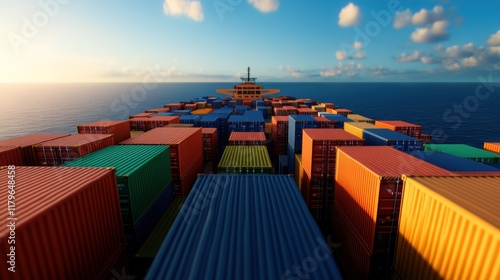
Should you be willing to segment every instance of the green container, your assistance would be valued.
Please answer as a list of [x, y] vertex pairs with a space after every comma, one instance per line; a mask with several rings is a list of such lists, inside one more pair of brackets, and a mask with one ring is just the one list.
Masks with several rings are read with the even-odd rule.
[[272, 165], [269, 154], [265, 146], [227, 146], [225, 149], [218, 166], [218, 173], [227, 174], [268, 174], [272, 173]]
[[168, 146], [162, 145], [118, 145], [108, 147], [84, 156], [62, 165], [68, 167], [95, 167], [112, 168], [116, 169], [117, 184], [122, 212], [122, 216], [125, 229], [130, 228], [135, 226], [142, 216], [172, 179], [170, 164], [170, 151]]
[[443, 152], [454, 155], [458, 157], [470, 159], [482, 163], [500, 163], [500, 156], [499, 154], [488, 151], [478, 148], [463, 144], [427, 144], [423, 146], [425, 151], [438, 151]]
[[153, 259], [156, 255], [166, 237], [180, 210], [182, 206], [186, 199], [186, 197], [179, 197], [174, 199], [174, 200], [165, 213], [158, 222], [153, 230], [142, 246], [138, 251], [135, 256], [139, 258]]

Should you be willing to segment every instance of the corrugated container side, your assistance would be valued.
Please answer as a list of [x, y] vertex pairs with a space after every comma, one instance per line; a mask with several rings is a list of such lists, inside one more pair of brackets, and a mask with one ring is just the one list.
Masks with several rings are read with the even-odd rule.
[[115, 145], [113, 134], [75, 134], [70, 136], [57, 139], [41, 143], [33, 146], [34, 151], [37, 158], [38, 165], [43, 166], [58, 166], [109, 146]]
[[383, 129], [378, 127], [373, 124], [365, 122], [345, 122], [344, 125], [343, 129], [347, 132], [353, 135], [362, 139], [363, 139], [363, 133], [364, 129], [378, 129], [376, 128]]
[[347, 118], [351, 119], [356, 122], [364, 122], [372, 124], [375, 124], [375, 120], [371, 119], [361, 115], [357, 114], [349, 114], [348, 113]]
[[500, 153], [500, 142], [484, 142], [484, 149], [492, 152], [499, 153]]
[[454, 172], [500, 172], [500, 170], [491, 166], [484, 164], [468, 159], [459, 157], [449, 154], [443, 152], [431, 151], [417, 151], [410, 154], [420, 159], [440, 167], [447, 170]]
[[[122, 253], [124, 248], [124, 236], [121, 218], [118, 193], [116, 187], [116, 178], [112, 169], [105, 169], [38, 167], [16, 167], [15, 172], [16, 187], [15, 204], [15, 245], [8, 244], [7, 240], [11, 233], [11, 229], [4, 225], [0, 230], [0, 259], [5, 266], [0, 271], [0, 279], [101, 279], [108, 275], [116, 260], [116, 256]], [[15, 274], [7, 269], [11, 246], [15, 247]], [[8, 187], [8, 168], [0, 169], [0, 185]], [[10, 216], [7, 210], [0, 212], [0, 218], [6, 222]], [[0, 198], [0, 203], [7, 206], [8, 196], [3, 194]]]
[[[294, 179], [299, 189], [300, 190], [301, 190], [303, 174], [304, 171], [302, 165], [302, 155], [300, 154], [295, 154], [294, 159], [294, 168], [295, 170], [294, 175]], [[289, 166], [289, 171], [290, 169], [290, 164]]]
[[405, 152], [423, 151], [423, 144], [421, 140], [409, 136], [404, 134], [387, 129], [363, 129], [363, 137], [366, 141], [366, 145], [375, 146], [390, 146], [396, 149]]
[[419, 138], [421, 137], [422, 127], [422, 126], [402, 121], [394, 120], [396, 121], [390, 120], [380, 120], [375, 122], [375, 125], [380, 127], [385, 128], [404, 134], [412, 137]]
[[32, 146], [40, 143], [60, 138], [70, 136], [70, 134], [32, 134], [28, 135], [9, 139], [4, 140], [0, 140], [0, 146], [19, 147], [21, 148], [22, 155], [23, 161], [23, 166], [37, 166], [37, 159]]
[[185, 173], [180, 179], [178, 177], [173, 179], [174, 189], [174, 197], [188, 196], [194, 183], [196, 180], [198, 174], [203, 172], [203, 159], [201, 155], [194, 160], [192, 164]]
[[148, 118], [154, 115], [156, 113], [141, 113], [137, 114], [129, 116], [129, 119], [138, 118]]
[[263, 132], [232, 132], [230, 136], [228, 144], [231, 145], [244, 145], [248, 146], [253, 145], [265, 145], [266, 139], [265, 133]]
[[79, 134], [114, 134], [114, 143], [119, 143], [129, 138], [130, 138], [130, 125], [129, 121], [110, 121], [104, 120], [106, 121], [100, 121], [92, 123], [80, 125], [77, 126], [77, 130]]
[[262, 146], [227, 146], [218, 165], [218, 173], [227, 173], [250, 174], [255, 173], [260, 174], [271, 173], [272, 169], [272, 164], [266, 147]]
[[498, 255], [500, 248], [500, 207], [498, 201], [500, 194], [500, 177], [404, 177], [405, 185], [400, 220], [399, 236], [395, 258], [394, 270], [404, 279], [500, 279], [500, 259]]
[[149, 109], [144, 112], [147, 113], [151, 113], [155, 114], [164, 112], [168, 112], [171, 110], [168, 108], [159, 108], [155, 109]]
[[279, 156], [278, 165], [278, 174], [288, 174], [288, 157], [285, 155], [281, 155]]
[[19, 166], [23, 165], [23, 161], [21, 149], [20, 147], [6, 147], [0, 146], [0, 167], [10, 165]]

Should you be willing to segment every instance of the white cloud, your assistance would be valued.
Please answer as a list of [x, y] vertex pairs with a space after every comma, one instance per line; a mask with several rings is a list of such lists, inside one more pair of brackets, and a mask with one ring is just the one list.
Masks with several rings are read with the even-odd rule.
[[478, 59], [476, 57], [472, 56], [471, 57], [465, 58], [462, 60], [462, 64], [467, 67], [474, 67], [478, 65], [479, 63]]
[[340, 63], [336, 66], [329, 67], [328, 69], [321, 69], [320, 72], [320, 76], [323, 77], [350, 77], [357, 76], [361, 73], [359, 72], [364, 69], [364, 65], [359, 63], [357, 64], [353, 62], [352, 62], [345, 65], [339, 62]]
[[349, 3], [348, 5], [343, 8], [339, 14], [339, 19], [338, 24], [341, 26], [351, 26], [358, 25], [361, 17], [361, 14], [358, 6], [354, 5], [353, 3]]
[[274, 11], [278, 9], [279, 5], [279, 0], [248, 0], [248, 4], [249, 3], [255, 7], [255, 8], [261, 12], [266, 13]]
[[413, 24], [430, 24], [439, 21], [445, 20], [446, 16], [444, 10], [442, 6], [436, 6], [431, 10], [421, 9], [420, 11], [416, 13], [412, 16], [411, 20]]
[[440, 61], [440, 60], [430, 55], [425, 55], [420, 58], [422, 59], [420, 59], [423, 64], [432, 64], [439, 63]]
[[437, 45], [433, 48], [436, 52], [441, 52], [445, 49], [444, 48], [441, 44]]
[[471, 42], [468, 43], [463, 46], [463, 50], [470, 52], [473, 52], [475, 48], [474, 49], [474, 44]]
[[352, 58], [355, 59], [362, 59], [366, 58], [366, 56], [365, 52], [358, 52], [354, 54], [353, 54]]
[[394, 28], [399, 29], [409, 25], [411, 25], [411, 18], [412, 14], [410, 9], [407, 9], [403, 11], [396, 12], [394, 21], [393, 26]]
[[496, 46], [494, 47], [490, 47], [489, 49], [490, 53], [500, 55], [500, 46]]
[[395, 57], [395, 60], [401, 62], [412, 62], [419, 61], [421, 58], [422, 57], [420, 51], [416, 50], [411, 54], [407, 54], [404, 52], [400, 55]]
[[444, 52], [447, 57], [450, 57], [455, 58], [459, 56], [460, 52], [460, 47], [457, 45], [453, 45], [455, 46], [447, 47]]
[[163, 6], [164, 13], [167, 15], [179, 16], [184, 15], [196, 21], [202, 21], [204, 17], [203, 14], [203, 10], [200, 1], [188, 0], [165, 0]]
[[354, 41], [353, 47], [358, 50], [362, 48], [362, 43], [358, 41], [356, 41], [355, 43]]
[[337, 51], [336, 54], [336, 59], [339, 60], [345, 60], [349, 58], [347, 54], [345, 53], [347, 52], [341, 51]]
[[448, 70], [453, 71], [457, 70], [461, 68], [460, 64], [459, 64], [455, 61], [451, 59], [449, 60], [444, 60], [443, 63], [444, 67]]
[[452, 58], [456, 58], [459, 57], [463, 58], [472, 56], [476, 51], [475, 47], [473, 43], [468, 43], [461, 47], [457, 45], [454, 45], [445, 49], [444, 54], [444, 56]]
[[498, 46], [500, 46], [500, 31], [499, 29], [496, 33], [491, 35], [487, 42], [488, 44], [489, 45], [493, 47]]
[[413, 42], [420, 43], [431, 43], [444, 40], [449, 37], [448, 31], [447, 33], [448, 22], [443, 20], [444, 21], [437, 21], [433, 23], [431, 27], [418, 28], [411, 34], [411, 38]]
[[299, 78], [303, 77], [303, 72], [301, 70], [297, 70], [289, 66], [284, 67], [281, 65], [279, 65], [279, 70], [288, 73], [291, 77], [295, 78]]

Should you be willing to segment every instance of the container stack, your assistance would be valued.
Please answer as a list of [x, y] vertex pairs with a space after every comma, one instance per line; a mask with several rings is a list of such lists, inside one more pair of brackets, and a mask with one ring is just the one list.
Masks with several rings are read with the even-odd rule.
[[185, 104], [184, 107], [184, 109], [193, 111], [197, 110], [197, 105], [193, 103], [188, 103], [190, 104]]
[[272, 173], [272, 166], [267, 148], [264, 146], [227, 146], [218, 165], [218, 173], [233, 174], [268, 174]]
[[470, 175], [488, 172], [496, 173], [500, 176], [500, 169], [468, 159], [456, 156], [442, 152], [432, 151], [420, 151], [418, 152], [411, 153], [413, 156], [447, 170], [459, 174], [470, 174]]
[[314, 118], [317, 122], [317, 123], [318, 128], [337, 128], [337, 122], [335, 121], [330, 120], [324, 117], [318, 116], [314, 116]]
[[250, 106], [244, 105], [238, 105], [234, 110], [234, 114], [237, 115], [244, 115], [246, 111], [251, 109]]
[[170, 166], [164, 166], [165, 169], [171, 168], [172, 172], [172, 177], [174, 188], [174, 196], [187, 196], [193, 183], [196, 179], [197, 174], [203, 170], [202, 133], [201, 128], [190, 128], [168, 127], [166, 128], [158, 128], [147, 132], [139, 136], [132, 138], [120, 143], [127, 145], [168, 145], [170, 149], [170, 154], [171, 162]]
[[191, 112], [191, 114], [198, 115], [204, 115], [209, 114], [214, 110], [211, 108], [205, 108], [203, 109], [198, 109]]
[[420, 138], [422, 133], [422, 126], [410, 123], [404, 121], [394, 120], [396, 121], [386, 120], [375, 121], [375, 125], [380, 127], [389, 129], [415, 138]]
[[323, 114], [320, 113], [320, 116], [327, 118], [328, 120], [335, 121], [336, 123], [336, 128], [340, 128], [343, 129], [346, 122], [353, 122], [353, 120], [349, 119], [346, 117], [342, 115], [334, 114], [327, 113]]
[[203, 154], [203, 160], [206, 161], [215, 161], [217, 158], [217, 149], [218, 145], [217, 132], [217, 128], [202, 128], [202, 132]]
[[37, 161], [37, 165], [42, 166], [58, 166], [109, 146], [114, 145], [114, 136], [111, 134], [76, 134], [65, 137], [59, 138], [34, 145], [33, 148]]
[[168, 103], [170, 104], [166, 104], [165, 103], [164, 108], [169, 108], [170, 110], [171, 111], [176, 110], [180, 110], [184, 109], [184, 107], [182, 103]]
[[363, 135], [364, 129], [384, 129], [379, 127], [378, 127], [373, 124], [365, 122], [347, 122], [345, 123], [344, 124], [344, 130], [347, 132], [351, 133], [351, 134], [360, 138], [363, 138]]
[[229, 117], [228, 122], [228, 128], [229, 136], [233, 132], [264, 132], [265, 130], [264, 119], [261, 112], [257, 111], [253, 111], [247, 110], [243, 116], [239, 116], [235, 115]]
[[305, 115], [290, 115], [289, 118], [288, 141], [288, 154], [289, 172], [295, 172], [295, 159], [294, 161], [295, 154], [300, 154], [302, 149], [302, 130], [305, 128], [317, 128], [317, 122], [313, 116]]
[[282, 109], [284, 109], [286, 113], [286, 115], [298, 115], [299, 111], [298, 113], [297, 107], [293, 106], [283, 106]]
[[21, 166], [23, 165], [23, 161], [22, 152], [20, 147], [10, 147], [0, 146], [0, 167], [5, 166], [13, 165], [16, 166]]
[[130, 138], [130, 125], [129, 121], [116, 121], [104, 120], [95, 122], [76, 126], [79, 134], [114, 134], [114, 143], [119, 143], [129, 138]]
[[130, 131], [148, 131], [159, 127], [163, 127], [170, 124], [179, 124], [180, 120], [179, 116], [152, 116], [147, 118], [141, 117], [129, 119], [130, 125]]
[[156, 114], [154, 113], [140, 113], [138, 114], [137, 114], [129, 116], [129, 119], [140, 118], [148, 118]]
[[229, 145], [248, 146], [262, 145], [266, 145], [266, 137], [264, 132], [232, 132], [229, 139]]
[[302, 179], [301, 190], [306, 203], [321, 229], [327, 234], [330, 232], [332, 216], [334, 196], [336, 153], [336, 146], [359, 146], [364, 145], [364, 140], [354, 136], [340, 129], [303, 129], [302, 158], [302, 170], [298, 170], [302, 173]]
[[347, 117], [350, 114], [352, 114], [352, 111], [348, 109], [341, 108], [338, 108], [334, 109], [326, 109], [327, 113], [330, 113], [345, 116], [343, 117]]
[[33, 146], [38, 144], [44, 142], [64, 137], [70, 136], [70, 134], [33, 134], [29, 135], [2, 140], [0, 140], [0, 146], [7, 147], [19, 147], [21, 151], [22, 163], [18, 166], [37, 166], [37, 158], [33, 150]]
[[157, 109], [150, 109], [145, 111], [145, 113], [150, 113], [155, 114], [168, 112], [171, 110], [168, 108], [159, 108]]
[[297, 111], [298, 111], [298, 115], [306, 115], [317, 116], [318, 114], [318, 112], [312, 109], [308, 108], [298, 108]]
[[463, 144], [428, 144], [424, 146], [425, 151], [439, 151], [454, 155], [459, 157], [464, 158], [470, 159], [482, 163], [491, 164], [495, 164], [500, 163], [500, 154], [488, 151], [478, 148]]
[[224, 101], [222, 100], [216, 100], [212, 101], [212, 107], [214, 110], [222, 108], [224, 105]]
[[180, 117], [180, 124], [191, 124], [195, 127], [199, 127], [200, 125], [200, 123], [199, 123], [202, 117], [203, 116], [199, 115], [193, 114], [195, 115], [185, 115]]
[[287, 155], [288, 151], [288, 126], [289, 118], [286, 116], [272, 116], [272, 131], [273, 141], [274, 159], [276, 160], [279, 155]]
[[421, 177], [405, 176], [403, 202], [401, 206], [399, 233], [394, 265], [395, 277], [402, 279], [500, 279], [500, 258], [498, 258], [498, 247], [500, 243], [500, 205], [498, 201], [500, 194], [500, 177]]
[[380, 129], [372, 129], [364, 128], [363, 131], [363, 137], [366, 141], [366, 145], [375, 146], [390, 146], [400, 151], [406, 152], [408, 153], [416, 151], [423, 151], [423, 146], [422, 141], [416, 138], [397, 132], [387, 129], [382, 128]]
[[178, 279], [182, 278], [199, 279], [209, 278], [214, 279], [280, 279], [295, 276], [297, 272], [305, 279], [342, 279], [340, 272], [319, 229], [310, 215], [291, 177], [280, 175], [201, 175], [198, 179], [153, 262], [146, 279]]
[[358, 114], [348, 114], [347, 117], [355, 122], [363, 122], [373, 124], [375, 124], [375, 120], [369, 118]]
[[[7, 212], [8, 194], [0, 196], [0, 203], [5, 206], [5, 211], [0, 211], [0, 218], [11, 226], [3, 226], [0, 232], [0, 250], [3, 267], [0, 271], [0, 279], [111, 279], [113, 270], [127, 272], [124, 235], [120, 210], [120, 202], [116, 188], [116, 178], [113, 169], [41, 167], [16, 167], [15, 170], [4, 168], [0, 169], [0, 184], [7, 189], [9, 179], [8, 175], [15, 176], [15, 199], [16, 207], [9, 207], [12, 213]], [[14, 272], [7, 270], [14, 265]], [[15, 239], [9, 238], [15, 235]]]
[[326, 112], [326, 108], [324, 104], [319, 104], [321, 105], [317, 105], [311, 106], [311, 110], [312, 109], [317, 112]]
[[168, 167], [170, 163], [170, 152], [169, 147], [157, 145], [119, 145], [106, 148], [65, 164], [66, 167], [93, 167], [112, 168], [116, 170], [117, 183], [115, 187], [118, 191], [125, 235], [127, 243], [127, 251], [133, 254], [142, 244], [173, 200], [172, 171]]
[[170, 113], [172, 113], [176, 116], [191, 115], [191, 110], [171, 110]]
[[346, 270], [347, 275], [352, 279], [390, 279], [389, 268], [392, 262], [398, 226], [398, 215], [400, 208], [403, 183], [401, 178], [403, 174], [428, 176], [439, 175], [449, 176], [453, 173], [433, 165], [390, 147], [384, 146], [368, 146], [364, 147], [337, 147], [334, 204], [334, 211], [333, 228], [334, 242], [341, 245], [335, 250]]

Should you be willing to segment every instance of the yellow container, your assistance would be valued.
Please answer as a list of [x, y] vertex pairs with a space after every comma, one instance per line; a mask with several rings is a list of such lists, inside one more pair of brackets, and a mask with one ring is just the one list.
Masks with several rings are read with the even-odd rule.
[[492, 152], [499, 153], [500, 153], [500, 142], [484, 142], [484, 149]]
[[272, 132], [272, 123], [270, 122], [266, 122], [265, 125], [265, 133], [267, 134], [271, 134]]
[[211, 113], [214, 110], [210, 108], [205, 108], [203, 109], [198, 109], [191, 112], [191, 114], [199, 115], [203, 115]]
[[398, 277], [402, 279], [500, 279], [500, 177], [461, 176], [445, 177], [418, 177], [404, 176], [404, 191], [401, 206], [399, 234], [396, 250], [394, 269]]
[[311, 107], [311, 108], [317, 112], [326, 112], [326, 107], [323, 105], [315, 105]]
[[356, 122], [364, 122], [368, 123], [375, 124], [375, 120], [371, 119], [361, 115], [357, 114], [348, 114], [347, 117], [348, 118]]
[[363, 133], [364, 129], [381, 129], [381, 128], [376, 126], [373, 124], [365, 122], [344, 122], [344, 130], [349, 133], [359, 138], [363, 139]]
[[303, 171], [302, 162], [302, 155], [300, 154], [295, 154], [294, 161], [295, 159], [295, 165], [294, 178], [299, 190], [301, 190], [302, 180], [304, 169]]

